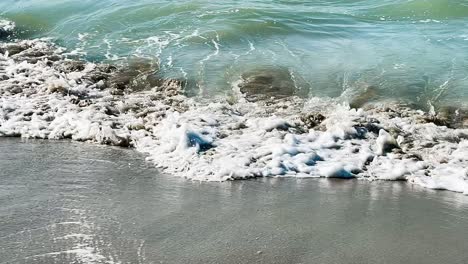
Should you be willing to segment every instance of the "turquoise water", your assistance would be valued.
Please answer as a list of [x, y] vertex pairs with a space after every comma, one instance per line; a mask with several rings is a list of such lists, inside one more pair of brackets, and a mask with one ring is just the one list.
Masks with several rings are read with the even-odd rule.
[[464, 0], [353, 0], [317, 1], [286, 0], [226, 1], [188, 1], [68, 0], [32, 0], [28, 1], [2, 0], [0, 4], [0, 17], [14, 21], [17, 25], [17, 37], [22, 38], [49, 37], [59, 44], [82, 53], [87, 59], [95, 61], [122, 61], [134, 57], [142, 57], [161, 62], [160, 73], [168, 77], [185, 78], [197, 84], [203, 95], [225, 94], [244, 71], [263, 66], [285, 67], [309, 84], [311, 96], [349, 97], [370, 86], [376, 88], [382, 98], [403, 98], [422, 105], [443, 103], [452, 105], [466, 103], [468, 96], [468, 2]]

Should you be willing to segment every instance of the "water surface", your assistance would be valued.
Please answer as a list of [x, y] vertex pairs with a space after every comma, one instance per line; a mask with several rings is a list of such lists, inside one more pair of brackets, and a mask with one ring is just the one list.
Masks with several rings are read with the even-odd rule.
[[230, 91], [232, 84], [246, 70], [269, 66], [286, 67], [296, 76], [304, 79], [300, 86], [310, 86], [310, 96], [348, 97], [372, 87], [377, 89], [381, 98], [392, 98], [409, 100], [424, 108], [431, 104], [462, 105], [468, 100], [468, 75], [466, 69], [468, 65], [468, 3], [463, 0], [345, 0], [285, 1], [281, 0], [229, 1], [186, 0], [180, 1], [158, 0], [121, 1], [111, 0], [96, 1], [4, 0], [0, 4], [0, 16], [17, 22], [19, 38], [49, 37], [59, 44], [83, 53], [88, 60], [124, 61], [136, 56], [160, 62], [160, 73], [168, 77], [186, 78], [197, 87], [204, 96], [222, 95]]

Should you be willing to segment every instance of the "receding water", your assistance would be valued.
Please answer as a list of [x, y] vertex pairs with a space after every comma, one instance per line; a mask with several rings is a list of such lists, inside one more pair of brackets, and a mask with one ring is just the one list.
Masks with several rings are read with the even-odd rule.
[[243, 72], [252, 68], [269, 66], [286, 67], [297, 76], [301, 76], [310, 87], [310, 96], [348, 97], [371, 87], [378, 90], [382, 98], [405, 99], [425, 107], [428, 103], [435, 104], [464, 105], [468, 98], [468, 26], [468, 3], [464, 0], [345, 0], [285, 1], [281, 0], [229, 1], [186, 0], [180, 1], [158, 0], [120, 1], [114, 0], [59, 0], [2, 0], [0, 4], [0, 17], [15, 21], [18, 27], [17, 36], [21, 38], [49, 37], [61, 45], [83, 53], [87, 59], [98, 61], [124, 61], [132, 57], [141, 57], [160, 62], [160, 73], [168, 77], [187, 78], [199, 88], [202, 95], [209, 96], [226, 93]]
[[468, 196], [449, 192], [437, 192], [398, 182], [371, 182], [355, 180], [347, 181], [320, 179], [264, 179], [218, 183], [194, 182], [161, 174], [144, 161], [139, 153], [126, 149], [104, 147], [79, 143], [44, 141], [25, 141], [1, 138], [0, 143], [0, 263], [253, 263], [467, 263], [468, 223]]

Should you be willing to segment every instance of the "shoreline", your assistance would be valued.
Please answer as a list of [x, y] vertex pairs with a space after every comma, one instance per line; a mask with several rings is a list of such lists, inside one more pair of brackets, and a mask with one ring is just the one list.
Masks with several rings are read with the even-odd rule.
[[[277, 100], [273, 99], [251, 101], [240, 92], [241, 88], [233, 87], [234, 97], [206, 99], [184, 96], [183, 81], [151, 77], [152, 66], [138, 62], [127, 69], [120, 69], [115, 66], [68, 59], [64, 49], [42, 40], [0, 44], [0, 70], [3, 80], [0, 84], [2, 98], [0, 135], [52, 139], [67, 138], [78, 141], [89, 141], [101, 144], [134, 147], [165, 172], [194, 180], [218, 181], [273, 176], [364, 178], [375, 180], [403, 180], [433, 189], [445, 189], [468, 194], [468, 130], [464, 128], [453, 129], [439, 124], [435, 115], [390, 102], [369, 103], [358, 109], [354, 109], [334, 99], [288, 97]], [[461, 127], [467, 125], [461, 119]]]

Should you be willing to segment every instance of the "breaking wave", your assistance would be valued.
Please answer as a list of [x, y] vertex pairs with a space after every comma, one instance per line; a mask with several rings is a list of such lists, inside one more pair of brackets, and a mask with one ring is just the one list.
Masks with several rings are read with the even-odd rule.
[[189, 97], [185, 95], [186, 80], [168, 79], [154, 71], [155, 66], [143, 60], [122, 66], [88, 62], [68, 57], [65, 50], [43, 39], [0, 43], [0, 136], [49, 139], [68, 139], [133, 148], [147, 154], [148, 159], [163, 171], [175, 175], [201, 181], [220, 181], [261, 177], [322, 177], [355, 178], [371, 180], [402, 180], [433, 189], [444, 189], [468, 194], [468, 120], [466, 110], [450, 108], [422, 112], [395, 101], [366, 102], [364, 94], [353, 107], [336, 99], [324, 98], [301, 98], [293, 94], [283, 94], [279, 100], [274, 91], [266, 97], [249, 96], [263, 91], [249, 90], [248, 81], [267, 82], [271, 79], [265, 72], [256, 77], [247, 77], [232, 84], [232, 96], [212, 98]]

